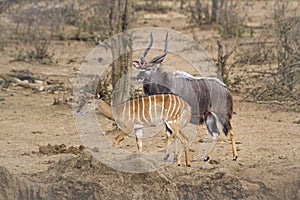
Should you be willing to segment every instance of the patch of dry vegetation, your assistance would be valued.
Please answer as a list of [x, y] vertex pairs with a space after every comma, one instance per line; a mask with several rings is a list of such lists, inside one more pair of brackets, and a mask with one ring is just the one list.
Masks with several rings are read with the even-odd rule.
[[[253, 7], [255, 1], [238, 3], [231, 0], [214, 0], [204, 2], [197, 0], [187, 2], [183, 1], [161, 1], [154, 0], [133, 2], [134, 9], [130, 11], [132, 15], [140, 16], [134, 12], [143, 13], [177, 12], [189, 16], [191, 28], [196, 26], [200, 29], [204, 26], [218, 29], [220, 41], [225, 44], [223, 53], [218, 55], [218, 63], [224, 81], [233, 89], [244, 94], [245, 99], [268, 103], [267, 102], [288, 105], [294, 110], [299, 110], [299, 102], [297, 101], [300, 97], [299, 90], [300, 30], [299, 3], [277, 0], [263, 6], [273, 11], [266, 12], [265, 20], [259, 24], [247, 13], [247, 9]], [[86, 2], [82, 0], [48, 1], [27, 0], [23, 1], [9, 1], [5, 0], [0, 2], [0, 49], [5, 50], [6, 45], [16, 44], [16, 49], [12, 56], [14, 61], [38, 62], [44, 64], [57, 63], [56, 56], [50, 47], [54, 40], [81, 40], [95, 43], [108, 37], [115, 32], [113, 23], [117, 23], [117, 15], [112, 15], [112, 5], [118, 1], [95, 0]], [[104, 84], [106, 88], [113, 88], [108, 85], [115, 81], [104, 79], [99, 87]], [[135, 21], [128, 21], [128, 23], [135, 23]], [[130, 60], [131, 56], [124, 56]], [[112, 80], [115, 76], [109, 76]]]

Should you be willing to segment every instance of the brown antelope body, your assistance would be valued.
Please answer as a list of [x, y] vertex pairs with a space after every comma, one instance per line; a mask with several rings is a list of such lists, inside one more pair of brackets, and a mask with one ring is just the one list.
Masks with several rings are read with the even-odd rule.
[[[134, 98], [113, 107], [109, 110], [109, 105], [101, 100], [97, 104], [98, 107], [106, 108], [107, 111], [103, 112], [110, 114], [112, 110], [113, 116], [118, 125], [121, 130], [119, 130], [118, 135], [113, 142], [112, 147], [107, 158], [109, 159], [113, 150], [124, 138], [126, 136], [135, 130], [137, 141], [137, 146], [139, 151], [142, 152], [142, 143], [141, 139], [142, 133], [142, 128], [160, 124], [164, 124], [166, 125], [169, 137], [173, 135], [176, 139], [177, 136], [181, 142], [181, 148], [177, 157], [176, 144], [175, 146], [175, 151], [174, 160], [180, 165], [183, 151], [185, 151], [186, 161], [186, 165], [190, 166], [188, 143], [187, 137], [182, 133], [181, 129], [189, 123], [191, 115], [191, 108], [185, 101], [178, 96], [173, 94], [158, 94], [156, 95], [152, 95], [145, 97]], [[169, 156], [169, 148], [170, 140], [168, 139], [167, 151], [164, 160], [166, 161]], [[84, 108], [79, 109], [84, 111]]]
[[[121, 130], [119, 134], [115, 139], [113, 143], [113, 148], [121, 141], [125, 138], [124, 137], [133, 131], [136, 131], [138, 149], [142, 152], [142, 145], [139, 139], [142, 135], [142, 128], [154, 125], [161, 124], [165, 124], [169, 133], [180, 139], [182, 145], [178, 157], [178, 161], [176, 154], [174, 160], [177, 160], [177, 164], [180, 164], [183, 151], [185, 150], [186, 160], [186, 165], [189, 166], [189, 150], [187, 146], [188, 142], [186, 136], [181, 132], [181, 128], [182, 128], [188, 124], [191, 116], [191, 110], [189, 105], [178, 96], [173, 94], [159, 94], [145, 97], [141, 97], [132, 99], [121, 104], [113, 107], [114, 118]], [[169, 155], [169, 145], [167, 148], [167, 153], [164, 159], [167, 159]]]

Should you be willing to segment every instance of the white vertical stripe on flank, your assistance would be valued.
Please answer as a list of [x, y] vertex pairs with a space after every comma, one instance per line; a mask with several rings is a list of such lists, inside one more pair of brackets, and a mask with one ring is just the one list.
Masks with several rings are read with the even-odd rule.
[[148, 104], [149, 106], [149, 110], [150, 122], [152, 123], [153, 122], [152, 113], [152, 107], [151, 96], [148, 96], [149, 100]]
[[175, 115], [178, 114], [178, 113], [182, 106], [181, 101], [181, 97], [180, 99], [177, 95], [176, 99], [177, 97], [178, 103], [179, 104], [175, 113]]
[[145, 116], [145, 105], [144, 98], [145, 100], [144, 96], [142, 99], [142, 115], [144, 119], [145, 122], [148, 123], [149, 123]]
[[124, 105], [123, 108], [123, 121], [125, 119], [124, 116], [125, 118], [125, 113], [128, 101], [123, 104]]
[[156, 99], [156, 95], [152, 96], [154, 97], [154, 101], [155, 115], [155, 120], [157, 120], [157, 112]]
[[171, 94], [168, 94], [169, 98], [169, 105], [168, 109], [167, 114], [165, 117], [165, 119], [168, 119], [169, 117], [169, 113], [171, 108], [172, 102], [172, 98]]
[[162, 101], [161, 112], [160, 119], [163, 120], [164, 118], [163, 119], [164, 105], [164, 96], [162, 93], [161, 97], [162, 95]]
[[178, 96], [173, 95], [174, 99], [174, 102], [172, 111], [170, 115], [171, 117], [175, 114], [174, 113], [176, 106], [176, 99], [177, 101], [176, 97]]
[[128, 111], [128, 115], [130, 121], [131, 119], [131, 108], [130, 110], [131, 106], [130, 108], [131, 101], [129, 99], [128, 104], [129, 102]]
[[[132, 103], [133, 103], [132, 112], [132, 118], [135, 123], [135, 103], [133, 98]], [[128, 111], [131, 112], [131, 110]]]
[[137, 119], [139, 124], [142, 124], [140, 118], [140, 113], [139, 100], [141, 99], [137, 98], [136, 101], [137, 99], [137, 108], [138, 106], [137, 115]]

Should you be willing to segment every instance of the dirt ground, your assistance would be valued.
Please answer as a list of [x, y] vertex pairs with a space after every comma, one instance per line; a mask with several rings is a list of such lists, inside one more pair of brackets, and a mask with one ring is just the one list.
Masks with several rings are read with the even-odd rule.
[[[234, 114], [232, 122], [236, 136], [237, 147], [239, 156], [237, 161], [232, 161], [232, 155], [229, 137], [221, 136], [209, 162], [204, 162], [203, 158], [199, 156], [199, 150], [204, 143], [200, 141], [205, 133], [197, 134], [191, 147], [192, 157], [191, 167], [171, 165], [153, 172], [138, 174], [134, 174], [117, 171], [102, 164], [97, 160], [93, 158], [80, 139], [75, 126], [71, 105], [72, 99], [72, 84], [82, 61], [93, 48], [93, 44], [74, 41], [70, 42], [53, 42], [52, 48], [60, 64], [45, 65], [23, 62], [12, 62], [11, 58], [15, 48], [13, 44], [0, 54], [0, 74], [8, 73], [12, 69], [18, 70], [27, 69], [33, 73], [45, 75], [50, 79], [61, 83], [69, 90], [50, 93], [46, 91], [39, 92], [21, 87], [12, 85], [7, 89], [2, 89], [0, 95], [0, 148], [0, 199], [158, 199], [287, 199], [300, 199], [300, 113], [288, 111], [277, 105], [269, 104], [257, 104], [244, 101], [241, 94], [234, 92]], [[160, 21], [160, 26], [174, 28], [192, 35], [191, 30], [185, 31], [186, 17], [172, 13], [155, 16], [144, 15], [144, 20], [148, 21], [149, 26], [156, 24]], [[197, 36], [203, 40], [216, 37], [217, 31], [210, 34], [202, 30]], [[124, 141], [123, 147], [135, 148], [134, 136]], [[146, 151], [157, 147], [152, 143], [145, 142]], [[170, 23], [169, 18], [178, 18], [177, 24]], [[115, 132], [110, 132], [109, 137], [115, 137]]]

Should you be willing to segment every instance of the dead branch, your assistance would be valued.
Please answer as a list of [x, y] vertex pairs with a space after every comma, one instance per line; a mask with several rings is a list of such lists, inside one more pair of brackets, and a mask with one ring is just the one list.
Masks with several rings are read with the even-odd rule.
[[8, 74], [0, 74], [0, 78], [1, 78], [5, 81], [4, 88], [6, 88], [11, 84], [13, 83], [14, 85], [22, 87], [27, 88], [38, 91], [63, 91], [66, 89], [61, 85], [41, 85], [39, 84], [22, 81], [20, 79], [13, 77], [12, 77]]
[[264, 74], [271, 75], [276, 75], [277, 73], [270, 72], [264, 71], [250, 70], [252, 71], [249, 70], [244, 71], [247, 73], [253, 73], [262, 74], [266, 75]]
[[272, 45], [276, 44], [276, 41], [254, 41], [252, 42], [243, 42], [238, 44], [238, 46], [247, 46], [250, 45], [248, 46], [257, 45], [263, 45], [267, 44]]
[[256, 103], [261, 104], [271, 104], [284, 105], [284, 104], [285, 103], [281, 102], [275, 100], [273, 101], [256, 101]]

